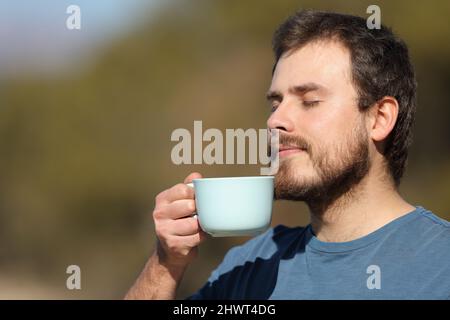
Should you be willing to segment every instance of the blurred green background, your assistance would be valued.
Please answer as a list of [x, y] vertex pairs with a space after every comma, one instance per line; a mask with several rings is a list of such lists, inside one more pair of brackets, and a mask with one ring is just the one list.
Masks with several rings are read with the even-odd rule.
[[[6, 0], [0, 6], [0, 298], [120, 299], [135, 280], [152, 250], [155, 238], [151, 214], [156, 194], [181, 180], [193, 170], [209, 176], [258, 175], [260, 165], [173, 165], [169, 154], [175, 143], [170, 141], [170, 133], [177, 128], [193, 129], [193, 120], [203, 120], [203, 128], [264, 128], [269, 109], [265, 101], [265, 93], [270, 83], [273, 59], [271, 49], [271, 34], [282, 20], [299, 8], [314, 8], [354, 14], [367, 17], [366, 8], [373, 3], [381, 6], [382, 22], [393, 28], [409, 45], [419, 84], [419, 106], [416, 120], [414, 144], [411, 149], [408, 169], [401, 188], [403, 194], [411, 203], [423, 206], [450, 220], [450, 128], [448, 124], [450, 117], [450, 28], [449, 24], [450, 2], [446, 1], [215, 1], [207, 0], [176, 1], [102, 0], [94, 1]], [[179, 298], [185, 297], [201, 286], [229, 248], [247, 239], [243, 238], [212, 239], [201, 246], [199, 259], [189, 268], [179, 290]], [[308, 223], [307, 208], [301, 203], [276, 202], [272, 224], [301, 225]], [[66, 290], [66, 267], [72, 264], [81, 266], [82, 290]], [[81, 30], [66, 30], [66, 7], [77, 3], [81, 9]]]

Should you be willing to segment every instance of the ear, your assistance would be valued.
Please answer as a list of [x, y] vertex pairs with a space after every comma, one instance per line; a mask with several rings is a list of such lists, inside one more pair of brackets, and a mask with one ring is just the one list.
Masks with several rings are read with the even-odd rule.
[[389, 96], [385, 96], [372, 106], [370, 111], [369, 130], [370, 137], [375, 141], [380, 142], [384, 140], [390, 134], [394, 127], [396, 123], [398, 115], [399, 110], [399, 106], [397, 100], [393, 97]]

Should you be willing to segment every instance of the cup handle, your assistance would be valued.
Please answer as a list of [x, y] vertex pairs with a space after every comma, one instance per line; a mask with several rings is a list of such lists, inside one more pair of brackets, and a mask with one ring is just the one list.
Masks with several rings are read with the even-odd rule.
[[[191, 182], [192, 183], [187, 183], [186, 185], [194, 189], [195, 189], [194, 186], [195, 185]], [[195, 212], [193, 212], [193, 216], [191, 216], [197, 219], [197, 213]]]

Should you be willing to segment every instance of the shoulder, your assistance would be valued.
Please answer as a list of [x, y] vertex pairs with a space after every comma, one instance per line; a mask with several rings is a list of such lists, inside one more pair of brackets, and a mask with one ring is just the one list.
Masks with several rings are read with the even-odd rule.
[[450, 232], [450, 222], [438, 216], [431, 211], [426, 209], [422, 207], [418, 207], [419, 213], [421, 217], [425, 220], [427, 220], [428, 223], [448, 232]]
[[437, 240], [450, 241], [450, 222], [438, 216], [431, 211], [426, 209], [422, 207], [418, 207], [418, 218], [415, 227], [420, 230], [422, 234], [433, 238]]
[[410, 220], [406, 227], [399, 230], [399, 235], [404, 239], [408, 239], [408, 247], [415, 251], [422, 249], [423, 253], [433, 254], [439, 254], [443, 258], [448, 256], [450, 261], [450, 235], [450, 222], [438, 216], [431, 211], [419, 206], [418, 205], [416, 214], [413, 219]]

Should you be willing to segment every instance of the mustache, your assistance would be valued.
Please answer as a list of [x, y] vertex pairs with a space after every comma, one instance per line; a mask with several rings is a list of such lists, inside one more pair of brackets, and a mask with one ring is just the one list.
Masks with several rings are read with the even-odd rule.
[[[311, 153], [311, 147], [309, 143], [303, 138], [298, 136], [294, 136], [285, 134], [278, 130], [279, 140], [279, 145], [289, 146], [296, 147], [302, 149], [304, 149], [306, 152]], [[270, 133], [268, 136], [267, 152], [267, 156], [270, 157], [272, 156], [271, 152], [270, 139]]]
[[280, 131], [279, 136], [279, 143], [280, 145], [291, 146], [303, 149], [305, 149], [306, 151], [310, 151], [310, 144], [303, 138], [299, 136], [294, 136], [283, 134]]

